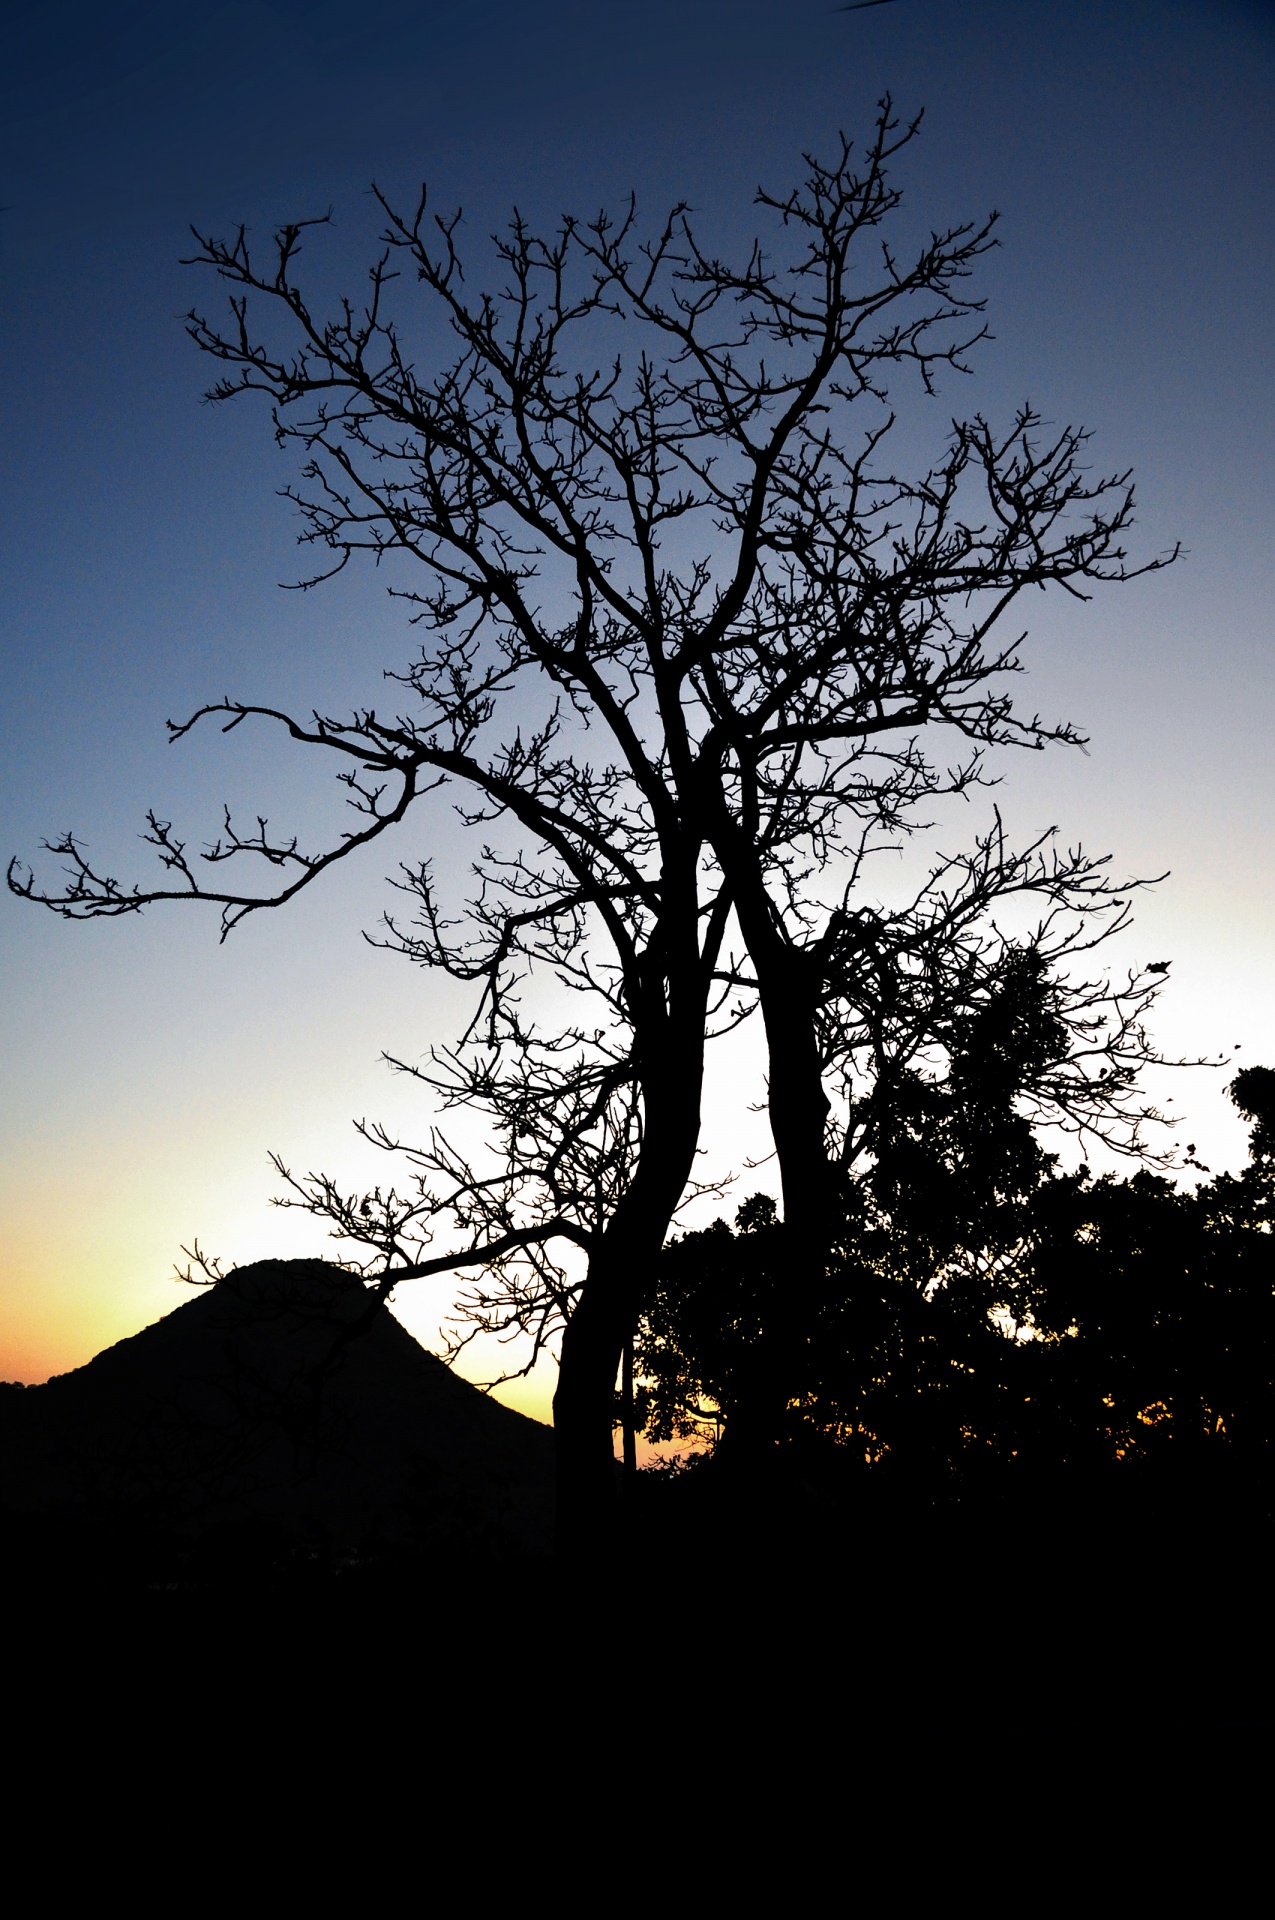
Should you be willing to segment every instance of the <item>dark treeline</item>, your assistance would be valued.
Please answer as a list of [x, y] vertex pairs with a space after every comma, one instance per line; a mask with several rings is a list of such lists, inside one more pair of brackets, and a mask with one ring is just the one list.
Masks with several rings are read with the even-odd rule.
[[793, 1260], [793, 1239], [767, 1195], [753, 1195], [735, 1217], [673, 1242], [637, 1342], [630, 1420], [653, 1441], [685, 1442], [702, 1485], [770, 1480], [966, 1509], [1010, 1499], [1034, 1505], [1113, 1498], [1132, 1511], [1235, 1495], [1257, 1516], [1265, 1509], [1271, 1421], [1275, 1190], [1275, 1070], [1257, 1066], [1237, 1074], [1228, 1091], [1252, 1124], [1249, 1165], [1186, 1190], [1144, 1167], [1128, 1178], [1061, 1172], [1015, 1104], [1048, 1017], [1028, 1019], [994, 1008], [970, 1025], [944, 1079], [902, 1076], [874, 1163], [844, 1186], [840, 1236], [825, 1264]]

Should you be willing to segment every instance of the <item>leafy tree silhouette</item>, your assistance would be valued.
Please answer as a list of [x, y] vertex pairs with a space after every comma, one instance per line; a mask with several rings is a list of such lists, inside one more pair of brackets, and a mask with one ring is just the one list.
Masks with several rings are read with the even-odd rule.
[[1268, 1170], [1275, 1159], [1275, 1070], [1259, 1066], [1244, 1069], [1234, 1078], [1228, 1090], [1234, 1104], [1244, 1116], [1254, 1122], [1250, 1138], [1250, 1153], [1257, 1169]]
[[847, 1189], [836, 1282], [795, 1271], [771, 1202], [758, 1195], [738, 1212], [734, 1233], [723, 1222], [671, 1245], [638, 1344], [639, 1403], [652, 1441], [697, 1440], [722, 1471], [743, 1456], [750, 1471], [808, 1471], [812, 1457], [843, 1480], [866, 1472], [934, 1499], [1161, 1498], [1240, 1492], [1251, 1507], [1267, 1500], [1275, 1340], [1275, 1153], [1275, 1072], [1249, 1068], [1231, 1084], [1231, 1097], [1253, 1122], [1250, 1166], [1184, 1193], [1144, 1168], [1127, 1180], [1060, 1173], [1017, 1107], [1023, 1086], [1068, 1044], [1051, 1005], [1049, 976], [1030, 951], [1006, 957], [999, 993], [956, 1026], [947, 1076], [898, 1078], [877, 1135], [878, 1151]]
[[905, 1345], [922, 1328], [958, 1315], [977, 1329], [1004, 1297], [1006, 1267], [1027, 1231], [1024, 1212], [1053, 1165], [1017, 1104], [1023, 1088], [1070, 1051], [1072, 1035], [1052, 1004], [1051, 982], [1038, 951], [1010, 949], [999, 959], [993, 986], [976, 1006], [952, 1014], [948, 1024], [949, 1068], [941, 1080], [914, 1069], [891, 1072], [875, 1096], [872, 1134], [859, 1136], [862, 1163], [844, 1185], [843, 1216], [832, 1260], [794, 1258], [794, 1238], [779, 1225], [773, 1202], [758, 1194], [738, 1212], [734, 1236], [723, 1222], [675, 1244], [665, 1255], [658, 1298], [644, 1321], [638, 1353], [651, 1438], [687, 1437], [708, 1422], [728, 1453], [757, 1450], [816, 1426], [864, 1428], [864, 1399], [883, 1376], [897, 1386]]

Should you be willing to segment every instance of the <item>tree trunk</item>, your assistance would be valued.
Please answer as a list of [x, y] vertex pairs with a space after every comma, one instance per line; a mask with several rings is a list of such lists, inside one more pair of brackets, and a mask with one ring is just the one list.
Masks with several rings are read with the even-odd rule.
[[817, 959], [791, 943], [779, 927], [759, 875], [736, 887], [736, 911], [755, 972], [768, 1049], [768, 1112], [781, 1178], [784, 1221], [797, 1244], [823, 1249], [833, 1230], [836, 1200], [836, 1171], [827, 1151], [825, 1128], [830, 1104], [824, 1090], [816, 1024], [820, 983]]
[[631, 1478], [637, 1470], [634, 1376], [634, 1339], [631, 1331], [624, 1345], [621, 1369], [621, 1413], [622, 1457], [626, 1483], [631, 1484]]
[[740, 929], [754, 970], [768, 1046], [768, 1110], [781, 1179], [784, 1220], [795, 1242], [824, 1247], [833, 1229], [837, 1192], [836, 1170], [828, 1155], [824, 1129], [830, 1105], [824, 1090], [816, 1024], [821, 986], [820, 960], [790, 940], [767, 889], [758, 848], [736, 819], [719, 779], [705, 772], [700, 794], [708, 837], [727, 877]]
[[794, 949], [769, 956], [757, 968], [760, 1000], [768, 1047], [768, 1113], [780, 1171], [785, 1222], [798, 1238], [822, 1245], [830, 1232], [835, 1201], [835, 1170], [827, 1152], [825, 1129], [830, 1104], [824, 1090], [815, 1024], [816, 1001], [807, 956]]
[[702, 1084], [702, 1020], [693, 1039], [687, 1031], [681, 1053], [668, 1041], [658, 1069], [659, 1084], [647, 1093], [641, 1160], [632, 1183], [620, 1201], [590, 1262], [585, 1284], [563, 1334], [558, 1385], [553, 1404], [557, 1467], [557, 1551], [570, 1560], [605, 1554], [613, 1539], [618, 1507], [618, 1469], [613, 1445], [616, 1375], [654, 1281], [657, 1264], [676, 1208], [690, 1178], [699, 1137]]

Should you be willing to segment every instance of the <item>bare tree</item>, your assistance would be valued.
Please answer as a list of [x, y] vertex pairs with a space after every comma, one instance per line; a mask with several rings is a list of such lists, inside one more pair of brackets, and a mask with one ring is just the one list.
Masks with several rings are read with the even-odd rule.
[[[482, 839], [476, 898], [449, 924], [427, 865], [402, 871], [418, 917], [387, 935], [416, 961], [482, 984], [482, 1009], [463, 1046], [422, 1071], [442, 1097], [489, 1113], [500, 1147], [494, 1172], [473, 1168], [439, 1136], [416, 1156], [416, 1186], [348, 1200], [320, 1177], [291, 1188], [379, 1257], [382, 1282], [466, 1264], [477, 1271], [475, 1311], [562, 1341], [555, 1411], [566, 1531], [581, 1532], [610, 1496], [612, 1388], [666, 1234], [694, 1170], [706, 1036], [760, 1002], [770, 1047], [769, 1107], [790, 1219], [825, 1220], [838, 1152], [828, 1126], [829, 1032], [864, 987], [869, 924], [850, 897], [821, 905], [819, 877], [835, 857], [917, 823], [919, 806], [978, 781], [986, 748], [1076, 739], [1013, 708], [1018, 643], [997, 638], [1007, 610], [1026, 588], [1129, 578], [1121, 537], [1133, 512], [1127, 475], [1089, 480], [1079, 430], [1048, 435], [1028, 410], [1001, 436], [981, 419], [955, 424], [938, 462], [917, 481], [892, 472], [887, 378], [910, 369], [929, 393], [984, 333], [964, 281], [992, 242], [992, 219], [930, 235], [906, 264], [875, 233], [900, 205], [890, 163], [915, 134], [885, 102], [861, 160], [846, 140], [790, 194], [756, 196], [778, 228], [774, 258], [757, 242], [738, 266], [702, 247], [684, 205], [644, 241], [633, 210], [537, 236], [518, 214], [497, 242], [500, 291], [470, 295], [459, 254], [460, 215], [431, 216], [424, 190], [410, 214], [378, 195], [387, 226], [365, 297], [320, 318], [304, 295], [297, 263], [323, 220], [285, 225], [262, 260], [242, 229], [227, 241], [200, 234], [194, 259], [232, 287], [229, 325], [191, 313], [191, 339], [227, 368], [212, 397], [265, 396], [280, 445], [300, 452], [301, 539], [326, 554], [308, 586], [364, 556], [395, 563], [423, 648], [396, 681], [412, 711], [304, 719], [246, 702], [215, 701], [171, 731], [258, 719], [337, 763], [356, 817], [352, 829], [316, 852], [233, 820], [198, 857], [154, 814], [146, 834], [168, 875], [161, 885], [124, 887], [97, 871], [73, 836], [52, 844], [70, 878], [51, 890], [14, 865], [9, 885], [72, 919], [128, 913], [164, 900], [219, 903], [224, 926], [286, 901], [445, 789]], [[1052, 870], [987, 843], [969, 870], [973, 914], [979, 863], [1081, 909], [1113, 900], [1082, 855]], [[541, 1033], [519, 1010], [518, 983], [529, 969], [566, 980], [596, 1009], [566, 1032]], [[907, 923], [940, 951], [965, 922], [933, 893], [887, 935], [901, 953]], [[397, 310], [412, 281], [450, 342], [414, 341]], [[931, 762], [920, 736], [937, 725], [970, 743], [955, 770]], [[218, 886], [223, 871], [256, 860], [279, 878], [272, 891]], [[434, 1255], [425, 1239], [446, 1219], [462, 1242]], [[559, 1242], [587, 1257], [584, 1279], [567, 1281]], [[734, 914], [748, 965], [724, 955]]]

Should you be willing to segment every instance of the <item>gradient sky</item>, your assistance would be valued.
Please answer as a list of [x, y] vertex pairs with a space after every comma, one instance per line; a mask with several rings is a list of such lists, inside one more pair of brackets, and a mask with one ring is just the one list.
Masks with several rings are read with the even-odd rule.
[[[1178, 567], [1082, 607], [1042, 603], [1028, 651], [1030, 703], [1088, 729], [1089, 753], [1035, 757], [1009, 768], [999, 802], [1019, 837], [1047, 824], [1112, 854], [1119, 872], [1171, 874], [1142, 904], [1125, 956], [1175, 962], [1155, 1031], [1166, 1051], [1274, 1061], [1272, 443], [1275, 7], [1251, 4], [901, 0], [855, 13], [797, 0], [645, 0], [645, 4], [260, 0], [210, 6], [49, 3], [7, 6], [0, 29], [0, 365], [6, 450], [0, 800], [5, 856], [72, 826], [121, 878], [144, 870], [135, 835], [148, 804], [208, 836], [223, 795], [304, 823], [315, 796], [243, 731], [166, 748], [163, 721], [220, 694], [333, 710], [376, 693], [381, 668], [411, 651], [401, 616], [365, 575], [302, 598], [277, 589], [297, 572], [293, 520], [274, 490], [290, 476], [259, 412], [199, 406], [209, 369], [183, 335], [180, 313], [213, 292], [179, 265], [190, 221], [215, 230], [335, 209], [322, 276], [350, 284], [372, 248], [371, 178], [406, 197], [423, 177], [483, 235], [517, 202], [537, 219], [615, 202], [632, 187], [651, 216], [687, 196], [719, 230], [746, 230], [752, 188], [795, 180], [802, 152], [866, 127], [883, 90], [927, 121], [903, 171], [912, 219], [927, 227], [1000, 208], [1002, 245], [982, 274], [995, 341], [937, 408], [1006, 416], [1020, 399], [1096, 429], [1095, 462], [1137, 470], [1140, 554], [1185, 542]], [[416, 1056], [454, 1034], [467, 994], [364, 945], [394, 861], [425, 850], [417, 834], [217, 945], [213, 914], [185, 908], [73, 927], [6, 897], [1, 903], [5, 1096], [0, 1190], [0, 1377], [36, 1380], [76, 1364], [180, 1302], [171, 1265], [191, 1236], [232, 1262], [318, 1249], [320, 1229], [271, 1207], [267, 1148], [360, 1182], [349, 1120], [364, 1113], [412, 1129], [420, 1111], [379, 1062], [381, 1048]], [[757, 1050], [746, 1042], [716, 1064], [706, 1119], [707, 1164], [724, 1172], [763, 1147]], [[1158, 1080], [1211, 1166], [1240, 1164], [1245, 1131], [1222, 1097], [1225, 1072]], [[402, 1317], [429, 1342], [447, 1299], [433, 1282], [406, 1290]], [[543, 1414], [551, 1381], [545, 1376], [505, 1398]]]

